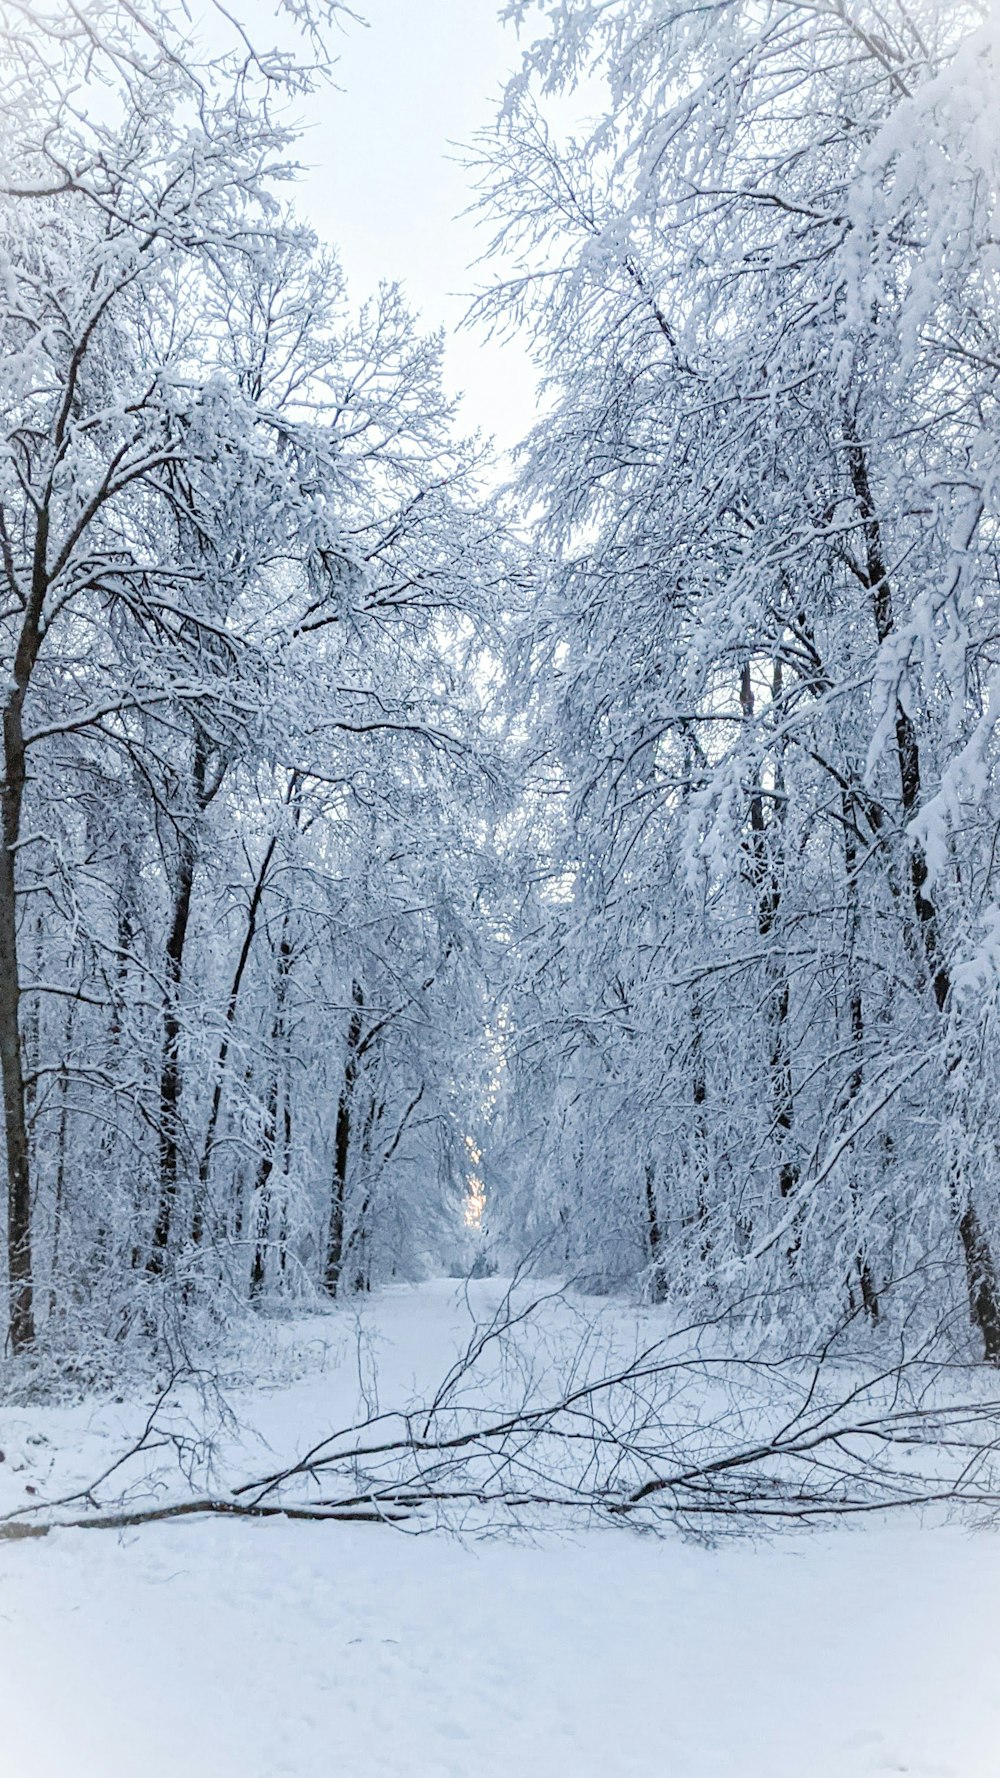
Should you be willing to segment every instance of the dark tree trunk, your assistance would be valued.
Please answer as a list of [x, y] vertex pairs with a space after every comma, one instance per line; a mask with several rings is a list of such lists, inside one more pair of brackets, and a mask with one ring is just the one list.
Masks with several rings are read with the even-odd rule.
[[20, 990], [16, 924], [14, 863], [18, 820], [11, 813], [12, 796], [3, 794], [3, 840], [0, 849], [0, 1066], [2, 1073], [7, 1166], [8, 1208], [9, 1337], [14, 1352], [27, 1348], [34, 1339], [33, 1289], [32, 1275], [29, 1148], [19, 1025]]
[[[949, 1180], [950, 1193], [959, 1208], [958, 1231], [962, 1249], [972, 1321], [982, 1337], [985, 1359], [1000, 1365], [1000, 1293], [995, 1260], [967, 1185], [959, 1175], [956, 1162]], [[845, 436], [852, 485], [865, 538], [865, 581], [871, 593], [876, 632], [880, 644], [885, 644], [894, 632], [893, 601], [878, 517], [874, 506], [865, 450], [858, 436], [852, 414], [845, 412]], [[938, 912], [929, 888], [929, 872], [925, 853], [920, 841], [910, 838], [909, 873], [914, 919], [937, 1012], [943, 1018], [951, 994], [950, 974], [941, 940]], [[897, 699], [895, 725], [903, 824], [908, 827], [918, 811], [921, 791], [921, 770], [919, 748], [913, 721]]]
[[708, 1276], [711, 1284], [711, 1244], [708, 1201], [710, 1178], [710, 1158], [708, 1132], [705, 1111], [707, 1099], [707, 1085], [700, 1005], [696, 997], [692, 1009], [692, 1096], [694, 1107], [693, 1143], [695, 1166], [694, 1194], [695, 1198], [694, 1217], [700, 1233], [700, 1260], [709, 1269]]
[[164, 1272], [174, 1221], [178, 1188], [182, 1142], [181, 1099], [182, 1090], [180, 993], [182, 984], [184, 951], [188, 932], [197, 857], [196, 817], [202, 814], [206, 805], [207, 752], [201, 734], [195, 740], [192, 777], [194, 811], [181, 830], [170, 922], [165, 954], [165, 974], [162, 1019], [163, 1033], [158, 1103], [159, 1194], [148, 1269], [154, 1275]]
[[254, 1251], [250, 1279], [251, 1296], [257, 1296], [262, 1291], [266, 1280], [268, 1251], [270, 1243], [271, 1201], [270, 1183], [274, 1165], [276, 1133], [278, 1083], [276, 1069], [271, 1076], [266, 1107], [262, 1148], [252, 1198], [253, 1206]]
[[212, 1096], [204, 1140], [198, 1166], [198, 1193], [194, 1209], [192, 1236], [196, 1246], [202, 1240], [204, 1221], [204, 1200], [209, 1178], [220, 1113], [231, 1040], [241, 986], [254, 944], [267, 876], [276, 849], [278, 837], [276, 833], [268, 844], [251, 893], [242, 943], [227, 1000], [224, 1029], [216, 1060]]
[[[385, 1104], [369, 1094], [367, 1109], [358, 1144], [361, 1177], [364, 1182], [363, 1195], [344, 1248], [341, 1270], [341, 1290], [344, 1279], [352, 1274], [351, 1287], [355, 1293], [370, 1290], [370, 1263], [368, 1251], [369, 1219], [372, 1197], [373, 1173], [371, 1159], [371, 1143], [374, 1130], [380, 1124], [385, 1112]], [[400, 1132], [408, 1120], [406, 1112]]]
[[[772, 981], [768, 1002], [770, 1043], [768, 1057], [773, 1126], [778, 1154], [777, 1182], [781, 1199], [790, 1199], [798, 1183], [799, 1170], [790, 1153], [794, 1122], [794, 1091], [789, 1033], [790, 995], [787, 972], [773, 955], [767, 965]], [[750, 842], [751, 876], [757, 895], [757, 926], [761, 937], [768, 941], [774, 934], [781, 903], [781, 886], [765, 815], [762, 790], [758, 786], [750, 799], [751, 838]], [[750, 665], [746, 662], [741, 674], [740, 701], [743, 717], [749, 722], [755, 714]], [[776, 829], [780, 839], [783, 783], [779, 760], [775, 785]], [[777, 661], [773, 669], [773, 699], [777, 703], [782, 691], [781, 666]], [[788, 1251], [789, 1262], [794, 1262], [798, 1248], [798, 1236], [794, 1236]]]
[[74, 1007], [72, 1001], [67, 1012], [64, 1039], [64, 1055], [59, 1077], [59, 1116], [57, 1130], [57, 1147], [51, 1266], [50, 1313], [56, 1308], [60, 1266], [62, 1228], [65, 1212], [65, 1184], [68, 1126], [68, 1094], [70, 1057], [72, 1050], [74, 1022]]
[[644, 1171], [644, 1179], [647, 1233], [650, 1262], [650, 1292], [653, 1303], [664, 1302], [667, 1292], [667, 1280], [665, 1274], [665, 1259], [656, 1187], [654, 1163], [647, 1162]]
[[985, 1357], [991, 1364], [1000, 1364], [1000, 1301], [994, 1257], [974, 1207], [968, 1201], [960, 1216], [958, 1225], [965, 1266], [971, 1316], [983, 1339]]
[[331, 1203], [324, 1271], [324, 1287], [329, 1296], [336, 1297], [341, 1287], [344, 1262], [346, 1196], [350, 1155], [353, 1111], [363, 1024], [364, 994], [360, 983], [355, 980], [352, 985], [352, 1009], [347, 1031], [344, 1069], [338, 1100], [335, 1132]]
[[[286, 1031], [285, 1006], [292, 956], [292, 947], [288, 935], [286, 914], [279, 942], [274, 1016], [271, 1035], [272, 1063], [266, 1106], [262, 1148], [253, 1192], [254, 1214], [254, 1251], [250, 1283], [251, 1295], [258, 1295], [265, 1286], [273, 1216], [273, 1175], [278, 1143], [278, 1113], [283, 1074], [286, 1069], [285, 1041]], [[291, 1121], [286, 1078], [283, 1126], [285, 1144], [284, 1161], [286, 1171], [291, 1137]]]
[[15, 1353], [31, 1346], [35, 1336], [31, 1234], [30, 1156], [20, 1029], [20, 982], [16, 895], [16, 860], [27, 775], [23, 720], [24, 703], [41, 642], [43, 610], [47, 593], [48, 510], [44, 506], [37, 518], [30, 588], [12, 667], [11, 681], [3, 711], [4, 778], [0, 791], [0, 1051], [7, 1171], [7, 1248], [9, 1291], [9, 1342]]
[[[862, 1089], [864, 1074], [864, 1005], [857, 960], [857, 933], [859, 924], [857, 875], [858, 859], [854, 808], [850, 797], [845, 791], [841, 800], [844, 829], [844, 856], [849, 928], [848, 935], [849, 1019], [854, 1064], [848, 1084], [845, 1111], [856, 1101]], [[873, 1325], [877, 1324], [880, 1312], [878, 1294], [870, 1264], [866, 1254], [863, 1239], [859, 1239], [855, 1260], [855, 1269], [864, 1312]], [[852, 1158], [849, 1188], [855, 1223], [860, 1222], [863, 1209], [858, 1181]]]

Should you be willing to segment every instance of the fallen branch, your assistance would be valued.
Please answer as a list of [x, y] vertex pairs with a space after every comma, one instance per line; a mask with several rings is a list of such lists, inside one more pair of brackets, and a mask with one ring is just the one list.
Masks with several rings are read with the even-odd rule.
[[157, 1507], [97, 1514], [86, 1517], [48, 1521], [7, 1518], [0, 1521], [0, 1542], [42, 1538], [56, 1530], [109, 1529], [123, 1530], [152, 1523], [197, 1516], [216, 1515], [246, 1518], [282, 1518], [290, 1520], [349, 1522], [399, 1522], [411, 1515], [406, 1513], [380, 1510], [374, 1507], [361, 1510], [288, 1505], [257, 1505], [220, 1498], [204, 1498], [171, 1503]]
[[[95, 1485], [60, 1499], [20, 1508], [0, 1522], [0, 1539], [45, 1535], [49, 1529], [125, 1529], [174, 1518], [205, 1516], [453, 1525], [462, 1513], [478, 1526], [521, 1520], [535, 1510], [648, 1523], [789, 1522], [944, 1504], [994, 1511], [1000, 1506], [1000, 1397], [984, 1395], [984, 1369], [940, 1360], [944, 1329], [911, 1354], [902, 1345], [878, 1365], [846, 1354], [843, 1339], [850, 1317], [810, 1356], [701, 1349], [724, 1338], [718, 1321], [680, 1328], [615, 1360], [613, 1341], [597, 1342], [594, 1321], [552, 1291], [518, 1306], [508, 1291], [490, 1320], [478, 1325], [436, 1392], [404, 1410], [379, 1412], [317, 1440], [299, 1457], [238, 1485], [163, 1504], [132, 1504], [139, 1489], [164, 1488], [148, 1471], [114, 1504], [98, 1502]], [[162, 1394], [129, 1454], [105, 1469], [101, 1482], [170, 1442]], [[573, 1331], [574, 1348], [550, 1350], [562, 1309], [561, 1332]], [[77, 1502], [93, 1510], [66, 1514]]]

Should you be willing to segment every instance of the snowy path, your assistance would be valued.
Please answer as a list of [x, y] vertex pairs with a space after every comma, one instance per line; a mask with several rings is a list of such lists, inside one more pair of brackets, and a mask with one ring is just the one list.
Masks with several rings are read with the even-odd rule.
[[191, 1523], [152, 1527], [125, 1540], [83, 1531], [0, 1551], [0, 1697], [4, 1778], [502, 1778], [850, 1778], [903, 1771], [925, 1778], [995, 1778], [1000, 1768], [1000, 1682], [994, 1634], [1000, 1586], [1000, 1538], [899, 1527], [705, 1551], [613, 1532], [526, 1546], [463, 1544], [360, 1526]]
[[[640, 1778], [851, 1778], [904, 1771], [918, 1778], [999, 1778], [1000, 1678], [994, 1643], [1000, 1584], [1000, 1534], [897, 1521], [820, 1534], [729, 1542], [715, 1550], [614, 1530], [524, 1540], [467, 1542], [375, 1526], [182, 1520], [126, 1534], [65, 1530], [43, 1542], [0, 1545], [0, 1778]], [[385, 1374], [437, 1376], [468, 1316], [449, 1286], [374, 1300], [369, 1314]], [[110, 1437], [101, 1412], [44, 1410], [6, 1414], [3, 1504], [13, 1504], [52, 1451], [30, 1435], [31, 1421], [65, 1449], [78, 1429], [77, 1461], [92, 1472]], [[270, 1438], [286, 1449], [349, 1392], [351, 1332], [347, 1321], [335, 1363], [253, 1401]]]

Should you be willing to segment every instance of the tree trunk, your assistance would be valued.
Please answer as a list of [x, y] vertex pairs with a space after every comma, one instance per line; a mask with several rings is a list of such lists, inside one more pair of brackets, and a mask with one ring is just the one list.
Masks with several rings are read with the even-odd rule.
[[992, 1364], [1000, 1364], [1000, 1301], [994, 1257], [974, 1207], [967, 1201], [958, 1224], [964, 1259], [972, 1320], [982, 1335], [985, 1359]]
[[[787, 973], [771, 956], [766, 965], [773, 982], [768, 996], [770, 1042], [768, 1063], [772, 1108], [772, 1121], [778, 1154], [777, 1180], [780, 1198], [790, 1199], [798, 1182], [799, 1170], [790, 1153], [794, 1119], [794, 1093], [789, 1036], [790, 994]], [[763, 939], [772, 938], [781, 904], [781, 887], [774, 859], [770, 854], [768, 828], [765, 821], [762, 791], [757, 787], [751, 797], [751, 876], [758, 896], [757, 915], [758, 932]], [[742, 669], [740, 692], [741, 711], [747, 723], [754, 717], [754, 701], [749, 661]], [[774, 662], [772, 693], [775, 703], [780, 698], [782, 685], [780, 662]], [[776, 771], [776, 806], [780, 809], [783, 784], [780, 768]], [[788, 1252], [789, 1262], [795, 1262], [799, 1238], [794, 1236]], [[781, 816], [776, 819], [780, 833]]]
[[[1000, 1297], [995, 1260], [967, 1186], [953, 1166], [948, 1186], [959, 1209], [958, 1231], [963, 1254], [971, 1317], [982, 1338], [985, 1358], [989, 1363], [1000, 1364]], [[851, 414], [845, 411], [844, 426], [851, 479], [865, 538], [865, 581], [871, 593], [876, 631], [880, 645], [886, 644], [894, 630], [893, 602], [879, 523], [872, 496], [866, 455]], [[929, 889], [929, 872], [923, 846], [910, 836], [909, 872], [913, 912], [937, 1013], [943, 1019], [951, 991], [950, 974], [942, 946], [937, 909]], [[897, 699], [895, 725], [903, 821], [907, 827], [918, 812], [921, 790], [921, 770], [919, 748], [912, 719]]]
[[[352, 1289], [356, 1294], [370, 1290], [369, 1219], [374, 1181], [377, 1176], [372, 1169], [371, 1144], [373, 1132], [380, 1123], [385, 1111], [385, 1103], [369, 1093], [367, 1110], [361, 1133], [359, 1148], [363, 1189], [362, 1201], [345, 1245], [341, 1270], [342, 1278], [353, 1268]], [[408, 1114], [404, 1114], [403, 1127], [408, 1119]], [[422, 1087], [416, 1098], [422, 1095]]]
[[[857, 877], [857, 844], [855, 828], [855, 811], [847, 791], [842, 794], [841, 805], [844, 828], [844, 854], [848, 917], [848, 965], [850, 1034], [854, 1060], [844, 1105], [846, 1112], [861, 1093], [864, 1075], [864, 1002], [857, 962], [857, 936], [859, 925]], [[859, 1234], [855, 1268], [864, 1311], [873, 1326], [877, 1324], [880, 1312], [878, 1294], [865, 1248], [863, 1236]], [[852, 1155], [849, 1188], [855, 1224], [860, 1223], [863, 1210], [859, 1186]]]
[[363, 989], [356, 979], [352, 985], [353, 1005], [347, 1032], [344, 1071], [338, 1101], [335, 1132], [331, 1206], [324, 1271], [324, 1289], [330, 1297], [336, 1297], [341, 1285], [344, 1257], [346, 1196], [350, 1155], [353, 1103], [358, 1067], [358, 1054], [362, 1033]]
[[195, 1246], [200, 1243], [203, 1233], [205, 1193], [208, 1183], [220, 1112], [227, 1064], [241, 985], [253, 946], [268, 872], [276, 849], [278, 837], [275, 833], [268, 844], [251, 893], [243, 939], [227, 1000], [224, 1030], [217, 1055], [211, 1104], [198, 1169], [198, 1194], [194, 1209], [192, 1236]]
[[694, 1209], [695, 1225], [700, 1232], [699, 1258], [707, 1271], [710, 1286], [712, 1282], [711, 1265], [711, 1243], [708, 1202], [710, 1179], [710, 1147], [705, 1109], [707, 1100], [707, 1084], [702, 1029], [702, 1016], [700, 1002], [696, 996], [692, 1005], [692, 1096], [694, 1107], [693, 1144], [696, 1175], [694, 1185], [695, 1204]]
[[165, 978], [162, 1014], [163, 1034], [158, 1102], [159, 1200], [147, 1270], [154, 1275], [164, 1272], [174, 1220], [178, 1186], [182, 1133], [180, 1111], [182, 1076], [180, 1053], [181, 1024], [179, 1003], [185, 945], [188, 932], [197, 855], [196, 816], [204, 812], [207, 757], [203, 738], [199, 733], [195, 741], [192, 777], [195, 810], [182, 829], [165, 959]]
[[0, 791], [0, 1050], [7, 1172], [7, 1246], [9, 1293], [9, 1342], [16, 1353], [30, 1346], [35, 1338], [31, 1236], [30, 1156], [20, 1031], [20, 984], [16, 897], [16, 860], [27, 774], [23, 721], [24, 702], [41, 641], [41, 622], [47, 590], [48, 509], [39, 511], [35, 534], [30, 591], [12, 666], [11, 682], [3, 712], [4, 779]]
[[663, 1303], [666, 1295], [666, 1282], [662, 1234], [656, 1190], [655, 1168], [652, 1162], [647, 1162], [644, 1171], [644, 1178], [647, 1232], [650, 1260], [650, 1293], [653, 1303]]
[[[254, 1252], [250, 1283], [251, 1295], [258, 1295], [265, 1285], [272, 1218], [272, 1179], [278, 1140], [278, 1103], [287, 1059], [285, 1055], [285, 1003], [293, 950], [287, 933], [287, 913], [283, 921], [278, 952], [275, 1010], [272, 1028], [272, 1066], [268, 1090], [262, 1148], [253, 1195], [254, 1209]], [[288, 1102], [288, 1082], [285, 1078], [285, 1110], [283, 1124], [285, 1143], [284, 1159], [286, 1171], [291, 1134], [290, 1108]]]
[[270, 1243], [271, 1202], [270, 1183], [274, 1162], [276, 1139], [278, 1080], [276, 1067], [270, 1078], [261, 1153], [252, 1198], [254, 1208], [253, 1219], [254, 1250], [250, 1280], [250, 1291], [252, 1298], [260, 1294], [266, 1281], [267, 1254]]
[[71, 1001], [67, 1012], [63, 1048], [63, 1062], [60, 1070], [58, 1087], [59, 1103], [51, 1265], [51, 1279], [49, 1295], [49, 1313], [53, 1313], [57, 1305], [59, 1274], [61, 1260], [62, 1228], [65, 1211], [65, 1186], [68, 1126], [68, 1096], [70, 1057], [72, 1052], [74, 1023], [74, 1005]]

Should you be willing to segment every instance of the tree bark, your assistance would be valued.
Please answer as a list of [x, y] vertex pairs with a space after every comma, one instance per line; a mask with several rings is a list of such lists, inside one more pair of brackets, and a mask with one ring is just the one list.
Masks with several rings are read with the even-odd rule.
[[36, 522], [30, 590], [14, 657], [10, 686], [3, 712], [4, 777], [0, 792], [0, 1064], [6, 1144], [7, 1196], [7, 1248], [9, 1291], [8, 1332], [12, 1350], [21, 1352], [33, 1343], [35, 1335], [31, 1226], [30, 1156], [20, 1026], [21, 989], [16, 906], [16, 862], [27, 773], [23, 718], [25, 698], [42, 639], [42, 615], [47, 593], [48, 508], [43, 505]]
[[66, 1017], [63, 1048], [63, 1062], [60, 1070], [58, 1087], [59, 1101], [59, 1115], [57, 1129], [57, 1156], [53, 1218], [53, 1232], [51, 1262], [51, 1282], [49, 1296], [49, 1313], [53, 1313], [57, 1305], [61, 1250], [62, 1225], [65, 1213], [65, 1185], [68, 1127], [68, 1097], [70, 1058], [72, 1051], [74, 1024], [74, 1003], [70, 1002]]
[[[1000, 1365], [1000, 1296], [995, 1259], [967, 1186], [958, 1175], [956, 1165], [948, 1182], [951, 1194], [959, 1208], [958, 1231], [963, 1254], [971, 1317], [981, 1336], [987, 1362]], [[853, 415], [845, 412], [844, 426], [851, 480], [865, 541], [865, 581], [871, 593], [875, 626], [880, 646], [888, 641], [894, 630], [893, 600], [879, 522], [872, 495], [865, 449], [859, 438]], [[951, 994], [950, 972], [943, 951], [937, 907], [929, 888], [929, 872], [925, 852], [920, 842], [910, 835], [909, 874], [914, 919], [939, 1019], [943, 1019]], [[918, 812], [921, 790], [921, 771], [919, 747], [912, 719], [897, 698], [895, 716], [895, 728], [903, 821], [907, 827]]]
[[276, 849], [278, 836], [274, 834], [268, 844], [251, 893], [243, 939], [227, 1000], [224, 1030], [217, 1055], [211, 1104], [198, 1169], [198, 1196], [195, 1203], [192, 1236], [195, 1246], [202, 1240], [204, 1215], [204, 1196], [208, 1183], [220, 1112], [231, 1039], [242, 981], [249, 961], [255, 937], [268, 872]]
[[662, 1233], [656, 1189], [655, 1168], [652, 1162], [647, 1162], [644, 1171], [647, 1234], [650, 1259], [650, 1292], [653, 1303], [663, 1303], [666, 1295], [666, 1283]]
[[[253, 1195], [254, 1209], [254, 1249], [250, 1285], [251, 1295], [259, 1295], [266, 1281], [268, 1252], [271, 1244], [270, 1234], [272, 1218], [272, 1179], [278, 1144], [278, 1107], [285, 1061], [285, 1004], [292, 957], [292, 947], [288, 935], [286, 914], [282, 924], [278, 955], [275, 1009], [272, 1027], [272, 1065], [266, 1105], [264, 1137]], [[291, 1137], [291, 1123], [287, 1078], [285, 1082], [284, 1139], [284, 1160], [286, 1171]]]
[[361, 1043], [364, 996], [362, 986], [356, 979], [352, 985], [352, 1009], [347, 1032], [344, 1071], [339, 1094], [335, 1132], [331, 1206], [324, 1271], [324, 1289], [334, 1299], [340, 1290], [344, 1260], [346, 1194], [350, 1153], [354, 1094], [359, 1062], [359, 1048]]
[[711, 1284], [711, 1242], [709, 1218], [710, 1152], [708, 1128], [705, 1112], [707, 1100], [707, 1083], [702, 1028], [701, 1007], [697, 995], [693, 1001], [691, 1014], [692, 1030], [691, 1049], [692, 1071], [692, 1096], [694, 1107], [693, 1142], [695, 1167], [694, 1222], [700, 1234], [699, 1256]]
[[[854, 1062], [847, 1088], [845, 1111], [853, 1104], [861, 1092], [864, 1076], [864, 1004], [856, 954], [859, 923], [857, 876], [857, 842], [855, 830], [855, 812], [849, 793], [842, 793], [841, 805], [844, 828], [844, 855], [849, 927], [848, 940], [849, 1025]], [[854, 1263], [863, 1309], [873, 1326], [878, 1323], [880, 1311], [877, 1287], [865, 1249], [864, 1237], [860, 1234]], [[855, 1223], [860, 1223], [862, 1210], [860, 1189], [852, 1155], [849, 1188]]]
[[194, 812], [179, 835], [179, 853], [165, 957], [165, 976], [162, 1015], [163, 1033], [158, 1103], [159, 1191], [157, 1211], [147, 1269], [156, 1276], [164, 1271], [172, 1233], [177, 1196], [182, 1135], [180, 1105], [182, 1091], [180, 993], [197, 858], [196, 818], [204, 812], [206, 798], [207, 753], [203, 737], [198, 733], [195, 740], [192, 774]]
[[[798, 1182], [799, 1169], [789, 1153], [794, 1123], [794, 1091], [789, 1038], [790, 992], [786, 971], [771, 958], [767, 966], [773, 982], [768, 997], [770, 1042], [768, 1063], [772, 1106], [772, 1119], [778, 1153], [777, 1183], [781, 1199], [790, 1199]], [[781, 886], [769, 845], [762, 793], [759, 787], [752, 794], [750, 804], [751, 836], [751, 877], [758, 897], [757, 910], [758, 931], [763, 940], [773, 937], [781, 902]], [[754, 701], [749, 661], [741, 670], [740, 701], [743, 718], [749, 723], [754, 717]], [[780, 662], [773, 663], [773, 700], [778, 701], [782, 687]], [[797, 1253], [798, 1240], [794, 1237], [787, 1256], [792, 1263]], [[776, 772], [776, 794], [779, 799], [783, 787], [780, 768]]]

